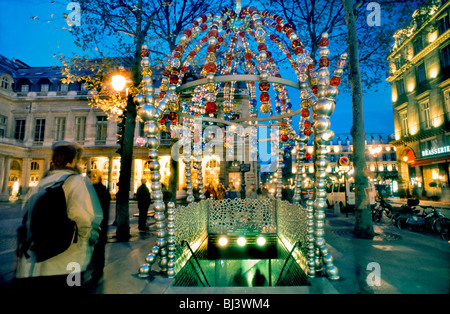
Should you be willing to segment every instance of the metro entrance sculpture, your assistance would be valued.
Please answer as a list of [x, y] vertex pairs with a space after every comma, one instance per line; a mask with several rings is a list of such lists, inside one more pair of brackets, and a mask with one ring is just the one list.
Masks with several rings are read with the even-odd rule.
[[[268, 121], [271, 128], [271, 150], [276, 157], [277, 175], [277, 185], [275, 200], [263, 200], [258, 208], [274, 207], [276, 217], [267, 228], [289, 243], [289, 248], [294, 250], [295, 243], [302, 241], [302, 248], [297, 251], [299, 263], [309, 277], [314, 277], [323, 264], [329, 279], [339, 279], [339, 274], [326, 247], [324, 231], [326, 200], [327, 156], [326, 144], [335, 136], [330, 128], [330, 117], [334, 110], [338, 88], [347, 56], [342, 54], [332, 77], [328, 69], [329, 63], [328, 34], [323, 34], [320, 43], [318, 68], [298, 37], [293, 27], [278, 15], [247, 6], [241, 10], [239, 5], [235, 11], [226, 8], [220, 13], [203, 15], [193, 20], [190, 27], [185, 29], [163, 71], [159, 95], [154, 95], [153, 81], [148, 50], [146, 46], [142, 46], [142, 87], [135, 100], [139, 105], [139, 117], [143, 121], [150, 161], [152, 198], [154, 202], [157, 237], [156, 244], [139, 269], [139, 277], [148, 277], [152, 266], [158, 258], [161, 271], [172, 279], [191, 253], [181, 246], [185, 241], [194, 252], [222, 216], [213, 214], [222, 201], [205, 200], [201, 167], [202, 153], [213, 144], [218, 148], [218, 133], [205, 134], [208, 126], [225, 125], [225, 140], [231, 139], [232, 145], [225, 144], [225, 157], [235, 157], [234, 137], [242, 139], [247, 135], [249, 139], [249, 158], [258, 159], [257, 127], [260, 122]], [[183, 148], [188, 205], [176, 208], [174, 203], [167, 203], [167, 215], [161, 187], [158, 158], [158, 134], [161, 124], [171, 123], [171, 136], [179, 138], [178, 146]], [[297, 152], [297, 170], [301, 167], [306, 155], [305, 146], [312, 135], [315, 149], [313, 194], [306, 202], [306, 209], [300, 205], [302, 180], [300, 170], [295, 177], [295, 192], [292, 204], [281, 200], [283, 156], [294, 148]], [[248, 93], [248, 116], [241, 117], [236, 114], [237, 103], [234, 98], [234, 91], [238, 82], [245, 82]], [[282, 78], [275, 60], [281, 56], [281, 51], [296, 75], [298, 82]], [[244, 209], [258, 201], [236, 199], [228, 204], [227, 210], [231, 212]], [[192, 169], [197, 171], [200, 201], [195, 203], [193, 195]], [[262, 232], [261, 218], [255, 213], [253, 224], [252, 230]], [[288, 92], [291, 88], [299, 90], [299, 100], [290, 97]], [[292, 124], [292, 116], [300, 116], [298, 131]], [[237, 228], [237, 220], [230, 219], [230, 229]], [[185, 80], [188, 73], [194, 76], [193, 82]], [[290, 46], [286, 46], [281, 36], [287, 37]], [[271, 97], [276, 101], [273, 109]], [[200, 73], [191, 73], [198, 68]], [[216, 97], [220, 91], [223, 97]]]

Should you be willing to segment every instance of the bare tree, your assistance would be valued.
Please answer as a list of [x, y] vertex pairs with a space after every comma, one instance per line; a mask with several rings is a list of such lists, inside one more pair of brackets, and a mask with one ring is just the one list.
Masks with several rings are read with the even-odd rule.
[[[205, 1], [197, 0], [117, 0], [113, 1], [95, 0], [78, 0], [81, 7], [81, 26], [72, 28], [71, 30], [76, 39], [76, 43], [85, 50], [92, 50], [96, 58], [103, 60], [108, 56], [115, 57], [121, 56], [128, 60], [129, 76], [131, 82], [124, 109], [121, 122], [124, 128], [121, 152], [121, 164], [119, 182], [119, 190], [117, 194], [117, 226], [116, 235], [118, 239], [128, 239], [130, 235], [129, 230], [129, 199], [134, 135], [137, 116], [137, 104], [134, 100], [134, 96], [138, 90], [141, 80], [141, 46], [148, 41], [153, 65], [166, 60], [176, 46], [176, 38], [192, 20], [202, 14], [220, 6], [223, 2], [219, 0], [209, 0]], [[106, 112], [111, 108], [103, 107]]]

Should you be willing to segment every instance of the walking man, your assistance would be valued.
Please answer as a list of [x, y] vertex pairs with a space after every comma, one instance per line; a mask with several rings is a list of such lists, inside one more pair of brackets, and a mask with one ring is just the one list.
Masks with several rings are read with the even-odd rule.
[[145, 179], [141, 179], [141, 184], [137, 190], [136, 195], [136, 196], [138, 203], [139, 214], [138, 227], [139, 230], [143, 231], [150, 230], [147, 226], [147, 219], [148, 209], [150, 205], [151, 201], [150, 192], [146, 185], [147, 180]]

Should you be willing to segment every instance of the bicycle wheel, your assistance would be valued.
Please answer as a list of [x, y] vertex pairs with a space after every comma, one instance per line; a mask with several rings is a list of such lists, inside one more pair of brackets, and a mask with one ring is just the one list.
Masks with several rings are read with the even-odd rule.
[[449, 241], [449, 234], [448, 219], [436, 219], [433, 226], [434, 230], [436, 230], [440, 235], [443, 241]]

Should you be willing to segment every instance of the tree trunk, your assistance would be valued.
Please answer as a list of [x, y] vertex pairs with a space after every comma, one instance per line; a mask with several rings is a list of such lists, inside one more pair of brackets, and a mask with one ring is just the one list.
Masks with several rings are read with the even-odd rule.
[[[116, 211], [117, 215], [116, 220], [117, 225], [116, 234], [116, 238], [121, 241], [125, 241], [129, 239], [130, 235], [129, 210], [129, 199], [131, 178], [135, 179], [132, 171], [134, 140], [135, 126], [136, 128], [137, 108], [134, 99], [133, 93], [132, 92], [127, 95], [127, 104], [126, 108], [127, 114], [126, 119], [125, 130], [123, 136], [123, 147], [121, 157], [119, 185], [116, 201]], [[140, 65], [142, 57], [141, 56], [141, 48], [144, 41], [144, 36], [140, 35], [138, 38], [136, 45], [136, 51], [130, 77], [131, 77], [134, 87], [139, 87], [141, 71]]]
[[121, 158], [119, 184], [119, 188], [116, 201], [117, 211], [117, 215], [116, 219], [117, 223], [116, 236], [118, 240], [125, 240], [130, 237], [129, 212], [129, 201], [130, 183], [132, 176], [133, 148], [133, 144], [137, 110], [132, 95], [128, 95], [127, 100], [127, 113], [123, 144], [123, 148]]
[[367, 191], [368, 183], [366, 174], [365, 151], [365, 135], [363, 115], [363, 98], [360, 69], [359, 70], [358, 40], [356, 30], [356, 20], [353, 11], [353, 0], [343, 0], [344, 5], [348, 36], [347, 40], [349, 60], [349, 77], [352, 93], [352, 101], [353, 123], [351, 130], [353, 142], [353, 154], [354, 158], [353, 162], [354, 168], [355, 188], [355, 228], [354, 232], [357, 237], [369, 238], [373, 238], [374, 234], [370, 210], [370, 203]]

